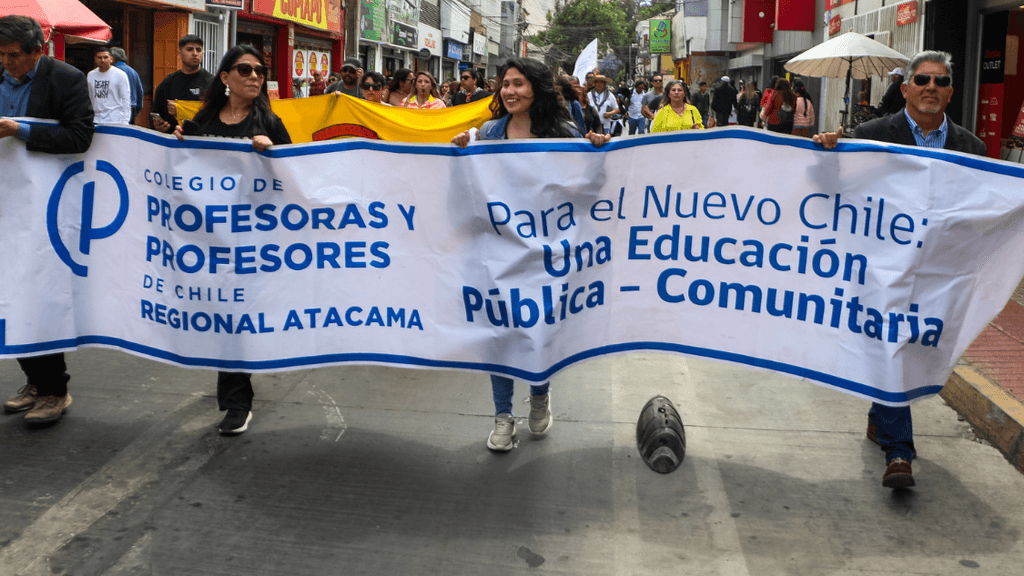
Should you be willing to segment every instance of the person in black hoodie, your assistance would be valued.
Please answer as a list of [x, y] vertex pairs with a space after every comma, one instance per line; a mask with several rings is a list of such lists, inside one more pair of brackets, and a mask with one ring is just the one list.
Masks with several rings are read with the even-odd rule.
[[724, 127], [728, 126], [730, 116], [737, 103], [737, 91], [730, 83], [730, 78], [727, 76], [723, 76], [720, 83], [713, 93], [710, 106], [715, 116], [715, 125]]

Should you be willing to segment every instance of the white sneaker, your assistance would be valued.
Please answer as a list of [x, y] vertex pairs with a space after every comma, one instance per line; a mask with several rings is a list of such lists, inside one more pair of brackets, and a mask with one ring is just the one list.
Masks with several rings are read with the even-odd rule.
[[531, 408], [529, 416], [528, 423], [531, 433], [535, 436], [542, 436], [547, 434], [553, 423], [552, 413], [550, 409], [550, 393], [547, 394], [530, 396], [530, 402]]
[[495, 429], [490, 433], [486, 443], [488, 448], [493, 451], [507, 452], [513, 448], [513, 440], [517, 433], [515, 421], [514, 417], [510, 414], [501, 414], [495, 417]]

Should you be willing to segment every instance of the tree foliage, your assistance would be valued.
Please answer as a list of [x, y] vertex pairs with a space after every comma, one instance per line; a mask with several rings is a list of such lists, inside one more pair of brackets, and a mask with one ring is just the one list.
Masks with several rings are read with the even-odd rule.
[[633, 29], [628, 23], [621, 3], [598, 0], [567, 0], [563, 2], [556, 2], [554, 14], [549, 14], [549, 27], [530, 38], [532, 42], [538, 45], [548, 47], [548, 63], [559, 63], [563, 69], [572, 70], [579, 54], [594, 38], [598, 39], [599, 59], [603, 58], [609, 47], [618, 55], [627, 54], [629, 45], [633, 37]]
[[635, 33], [637, 23], [675, 8], [675, 0], [556, 0], [554, 12], [547, 14], [549, 26], [530, 38], [530, 42], [548, 49], [548, 64], [559, 64], [565, 70], [573, 70], [576, 59], [580, 53], [594, 38], [598, 38], [598, 58], [601, 62], [608, 58], [607, 50], [611, 49], [615, 58], [610, 61], [628, 62], [630, 57], [630, 45], [636, 42]]

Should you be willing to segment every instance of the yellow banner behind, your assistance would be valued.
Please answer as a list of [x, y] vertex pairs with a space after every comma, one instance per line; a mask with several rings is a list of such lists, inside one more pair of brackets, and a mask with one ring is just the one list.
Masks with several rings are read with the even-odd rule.
[[[271, 108], [281, 119], [295, 144], [351, 137], [360, 137], [390, 141], [447, 143], [457, 134], [472, 127], [478, 127], [491, 118], [489, 98], [451, 108], [428, 110], [397, 108], [347, 96], [334, 94], [307, 98], [271, 100]], [[201, 102], [183, 101], [176, 102], [178, 122], [193, 118], [201, 106]]]

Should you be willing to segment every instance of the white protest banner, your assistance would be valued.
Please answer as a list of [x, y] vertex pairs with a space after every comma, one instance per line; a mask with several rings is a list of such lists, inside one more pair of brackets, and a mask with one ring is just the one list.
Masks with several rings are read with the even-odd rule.
[[583, 139], [476, 143], [464, 150], [452, 146], [352, 140], [279, 147], [257, 154], [246, 141], [195, 138], [185, 142], [139, 129], [104, 126], [84, 156], [32, 154], [15, 138], [0, 140], [6, 190], [0, 197], [0, 355], [14, 357], [91, 345], [108, 346], [186, 366], [259, 371], [351, 363], [470, 369], [541, 382], [568, 365], [601, 355], [645, 349], [688, 354], [782, 372], [885, 403], [901, 404], [938, 392], [961, 353], [1004, 304], [1024, 271], [1023, 166], [936, 150], [854, 142], [826, 152], [809, 141], [742, 128], [657, 134], [613, 141], [599, 150]]
[[592, 42], [587, 45], [581, 52], [575, 64], [573, 75], [579, 80], [582, 85], [584, 81], [587, 73], [594, 72], [597, 66], [597, 41], [596, 37]]

